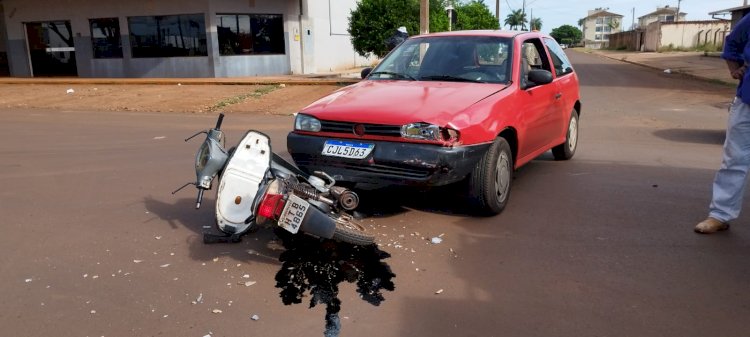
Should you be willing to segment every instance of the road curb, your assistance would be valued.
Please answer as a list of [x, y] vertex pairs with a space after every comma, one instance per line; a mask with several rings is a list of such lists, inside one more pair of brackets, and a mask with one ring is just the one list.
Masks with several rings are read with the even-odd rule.
[[81, 85], [193, 85], [278, 85], [282, 84], [291, 85], [349, 85], [361, 81], [355, 78], [273, 78], [256, 78], [230, 79], [176, 78], [142, 79], [122, 78], [118, 79], [106, 78], [0, 78], [0, 84], [30, 84]]

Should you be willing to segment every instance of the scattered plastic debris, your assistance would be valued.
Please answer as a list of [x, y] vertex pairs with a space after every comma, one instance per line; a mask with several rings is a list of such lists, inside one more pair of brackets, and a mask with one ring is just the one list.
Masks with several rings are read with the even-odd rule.
[[75, 92], [74, 89], [70, 88], [71, 89], [67, 89], [66, 93], [69, 94], [73, 94]]
[[163, 237], [159, 236], [155, 236], [156, 241], [157, 240], [159, 240]]
[[158, 136], [153, 138], [155, 140], [161, 140], [167, 138], [164, 136]]
[[219, 258], [217, 257], [215, 257], [215, 259], [214, 257], [212, 261], [214, 262], [218, 262]]
[[30, 278], [24, 280], [26, 281], [24, 282], [29, 283], [33, 281], [34, 280]]
[[134, 263], [139, 263], [143, 262], [143, 260], [133, 260]]
[[252, 315], [251, 318], [253, 321], [257, 321], [261, 318], [256, 314], [254, 315]]
[[280, 84], [279, 85], [280, 88], [285, 88], [286, 86], [286, 84], [282, 84], [284, 83]]
[[664, 73], [671, 74], [672, 73], [671, 69], [666, 69], [665, 68]]
[[440, 289], [436, 291], [435, 294], [440, 294], [444, 292], [444, 290], [442, 289]]
[[83, 274], [83, 278], [87, 278], [88, 276], [88, 274]]
[[212, 313], [217, 314], [219, 314], [223, 312], [222, 310], [218, 309], [214, 309], [213, 308]]
[[164, 264], [159, 267], [164, 268], [171, 266], [170, 265], [170, 264]]
[[90, 313], [92, 314], [96, 314], [96, 310], [91, 310]]
[[431, 240], [432, 243], [435, 244], [439, 244], [443, 241], [442, 238], [438, 237], [433, 237]]
[[98, 275], [94, 275], [93, 277], [92, 275], [92, 279], [97, 279], [100, 277]]
[[238, 282], [239, 285], [243, 285], [247, 287], [251, 286], [257, 283], [256, 281], [249, 281], [245, 282]]
[[241, 277], [243, 278], [247, 278], [245, 279], [250, 278], [250, 275], [249, 274], [245, 274]]

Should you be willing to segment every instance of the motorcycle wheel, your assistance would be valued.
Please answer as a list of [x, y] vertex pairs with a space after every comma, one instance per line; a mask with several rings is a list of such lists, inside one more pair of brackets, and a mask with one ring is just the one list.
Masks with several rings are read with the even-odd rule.
[[374, 235], [368, 234], [360, 222], [347, 214], [343, 214], [335, 219], [336, 225], [333, 237], [334, 240], [345, 242], [356, 245], [370, 245], [375, 243]]

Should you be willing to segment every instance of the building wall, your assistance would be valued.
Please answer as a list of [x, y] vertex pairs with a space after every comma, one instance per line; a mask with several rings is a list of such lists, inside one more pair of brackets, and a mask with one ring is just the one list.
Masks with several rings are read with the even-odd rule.
[[670, 45], [681, 48], [693, 48], [706, 43], [710, 43], [718, 45], [723, 44], [725, 34], [729, 32], [731, 23], [727, 21], [714, 22], [708, 21], [697, 21], [693, 22], [663, 23], [661, 26], [661, 46], [665, 47]]
[[668, 23], [653, 22], [647, 27], [644, 47], [644, 51], [658, 51], [669, 46], [676, 48], [695, 48], [706, 43], [718, 45], [722, 45], [724, 40], [725, 35], [729, 33], [731, 21], [684, 21], [686, 22]]
[[[7, 47], [11, 76], [27, 77], [32, 75], [25, 33], [24, 23], [63, 20], [70, 21], [74, 36], [76, 63], [79, 76], [84, 77], [228, 77], [312, 73], [343, 69], [369, 63], [367, 59], [356, 56], [347, 33], [348, 19], [340, 16], [338, 12], [348, 13], [356, 4], [356, 0], [136, 0], [125, 1], [104, 0], [2, 0], [3, 11], [7, 29]], [[127, 17], [132, 16], [173, 15], [178, 14], [203, 14], [205, 20], [208, 56], [147, 58], [132, 58], [131, 53]], [[283, 14], [285, 55], [246, 55], [224, 56], [219, 55], [216, 13], [227, 14]], [[94, 59], [93, 54], [89, 19], [117, 17], [120, 23], [123, 57], [116, 59]]]
[[[303, 35], [309, 40], [308, 44], [303, 44], [303, 48], [307, 49], [312, 48], [309, 55], [315, 60], [306, 66], [313, 69], [305, 69], [307, 73], [324, 73], [368, 65], [372, 62], [370, 59], [359, 56], [353, 49], [350, 36], [347, 30], [349, 23], [350, 11], [356, 7], [358, 0], [308, 0], [316, 6], [308, 6], [308, 10], [303, 17]], [[313, 32], [310, 39], [307, 32]]]

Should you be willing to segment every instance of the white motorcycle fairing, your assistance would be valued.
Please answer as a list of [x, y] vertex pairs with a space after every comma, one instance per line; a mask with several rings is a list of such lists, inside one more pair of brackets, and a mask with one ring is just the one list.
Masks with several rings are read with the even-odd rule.
[[244, 223], [256, 214], [258, 202], [254, 199], [262, 197], [262, 186], [271, 165], [271, 149], [269, 137], [257, 131], [248, 131], [228, 160], [220, 179], [220, 184], [217, 191], [216, 204], [216, 218], [219, 229], [227, 234], [241, 234], [250, 229], [254, 222]]

